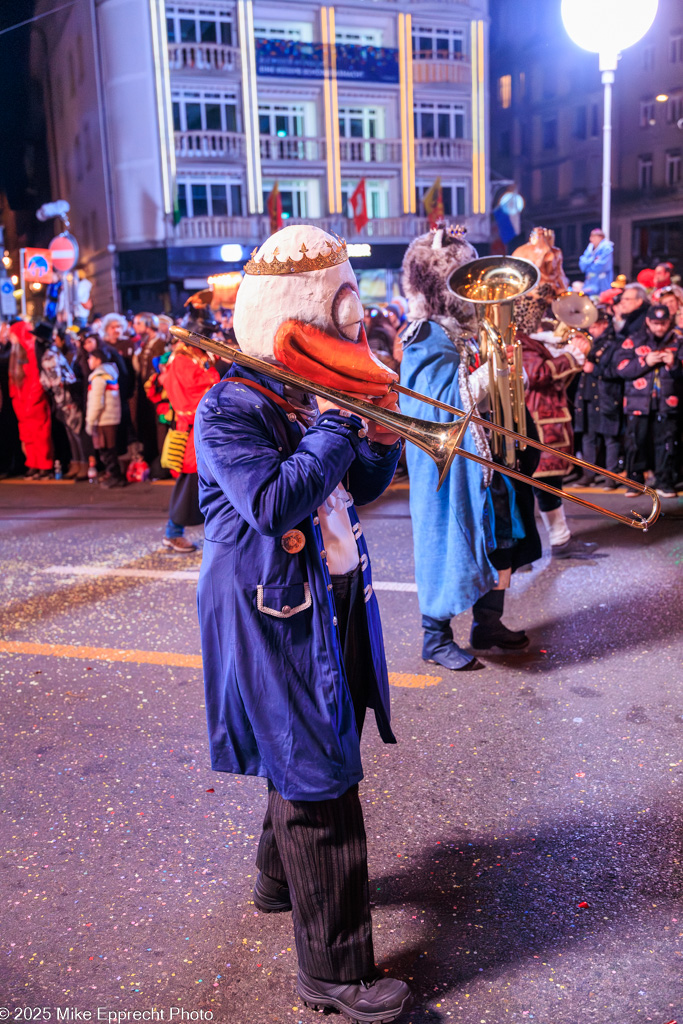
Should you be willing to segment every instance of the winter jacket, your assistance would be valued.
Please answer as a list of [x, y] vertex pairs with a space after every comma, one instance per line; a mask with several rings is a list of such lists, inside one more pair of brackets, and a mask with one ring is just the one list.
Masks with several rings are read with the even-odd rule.
[[40, 380], [43, 387], [51, 396], [54, 404], [54, 409], [58, 416], [76, 435], [81, 431], [83, 424], [83, 414], [79, 404], [73, 397], [73, 393], [77, 391], [78, 383], [77, 378], [65, 355], [54, 343], [43, 356], [40, 368]]
[[112, 363], [103, 363], [90, 373], [88, 380], [88, 386], [86, 416], [86, 432], [92, 435], [98, 427], [111, 425], [116, 426], [121, 422], [121, 402], [118, 379], [118, 372], [116, 366]]
[[645, 323], [649, 308], [649, 303], [645, 301], [642, 305], [628, 313], [617, 330], [617, 337], [621, 339], [628, 337], [640, 331], [645, 327]]
[[219, 379], [219, 373], [202, 350], [180, 343], [174, 350], [168, 362], [160, 370], [160, 383], [166, 393], [175, 417], [175, 428], [181, 431], [190, 431], [185, 449], [182, 473], [197, 473], [197, 465], [194, 440], [194, 421], [197, 408], [203, 396]]
[[[532, 415], [542, 442], [552, 447], [559, 453], [573, 454], [573, 441], [572, 418], [567, 397], [567, 386], [582, 366], [570, 349], [554, 356], [542, 341], [527, 334], [520, 334], [523, 350], [523, 364], [528, 376], [527, 406]], [[562, 475], [568, 471], [570, 465], [559, 455], [542, 452], [539, 466], [534, 475], [538, 477]]]
[[[283, 399], [283, 385], [234, 368], [200, 401], [195, 420], [200, 505], [205, 517], [205, 542], [197, 595], [212, 768], [216, 770], [267, 777], [286, 800], [337, 799], [362, 778], [359, 738], [341, 652], [330, 579], [317, 509], [342, 480], [359, 506], [377, 498], [392, 480], [400, 448], [375, 450], [359, 435], [360, 419], [326, 412], [303, 434], [296, 416], [262, 392], [242, 383], [247, 378]], [[372, 658], [368, 666], [368, 706], [373, 707], [382, 740], [395, 743], [389, 722], [389, 691], [380, 620], [362, 528], [352, 505], [348, 510], [359, 553]], [[288, 553], [282, 536], [296, 528], [306, 542], [296, 553]]]
[[616, 374], [614, 367], [614, 354], [620, 344], [616, 337], [612, 328], [608, 327], [601, 337], [595, 341], [586, 359], [586, 363], [593, 364], [593, 370], [585, 370], [581, 373], [575, 396], [574, 424], [577, 431], [582, 433], [588, 429], [588, 405], [594, 413], [598, 413], [598, 432], [604, 436], [619, 436], [621, 429], [624, 381]]
[[[625, 381], [623, 402], [625, 415], [642, 416], [652, 412], [671, 417], [678, 416], [683, 388], [683, 334], [676, 329], [671, 330], [663, 339], [656, 338], [646, 325], [643, 330], [624, 340], [613, 354], [613, 365], [616, 375]], [[662, 363], [650, 368], [646, 362], [648, 352], [667, 350], [675, 352], [673, 367], [669, 368]]]
[[613, 255], [614, 243], [605, 239], [596, 247], [589, 243], [585, 251], [579, 258], [579, 265], [585, 277], [583, 290], [588, 296], [598, 295], [603, 291], [610, 288], [614, 277], [613, 262]]

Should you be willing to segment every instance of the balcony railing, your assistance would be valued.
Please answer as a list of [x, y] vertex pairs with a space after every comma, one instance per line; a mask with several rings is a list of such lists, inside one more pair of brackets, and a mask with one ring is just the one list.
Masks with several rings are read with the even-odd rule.
[[343, 138], [340, 141], [340, 158], [342, 162], [388, 164], [392, 163], [399, 164], [401, 160], [401, 142], [398, 140]]
[[413, 51], [413, 78], [415, 83], [422, 84], [444, 83], [449, 84], [469, 84], [471, 80], [471, 70], [469, 57], [465, 54], [444, 54], [439, 57], [435, 51]]
[[239, 160], [245, 156], [244, 136], [236, 133], [217, 131], [189, 131], [185, 132], [175, 132], [175, 150], [177, 158], [200, 159], [219, 159], [228, 161]]
[[454, 139], [419, 139], [415, 141], [415, 156], [417, 162], [463, 163], [470, 164], [472, 151], [472, 144], [470, 140]]
[[260, 151], [261, 159], [265, 161], [325, 161], [325, 140], [321, 139], [292, 136], [285, 137], [260, 135]]
[[[196, 241], [212, 242], [235, 241], [247, 246], [259, 245], [271, 233], [268, 216], [255, 215], [248, 217], [201, 217], [183, 218], [175, 228], [175, 239], [178, 244]], [[352, 220], [339, 216], [334, 216], [319, 218], [287, 219], [284, 224], [313, 224], [332, 234], [337, 234], [350, 241], [407, 242], [429, 230], [428, 220], [415, 214], [395, 217], [377, 218], [370, 221], [359, 235], [356, 231]], [[471, 240], [487, 240], [490, 218], [486, 215], [466, 217], [457, 217], [458, 222], [466, 226]], [[362, 269], [362, 261], [356, 265]]]
[[187, 70], [202, 71], [239, 71], [239, 48], [216, 43], [202, 43], [189, 42], [187, 43], [169, 43], [169, 66], [171, 71]]

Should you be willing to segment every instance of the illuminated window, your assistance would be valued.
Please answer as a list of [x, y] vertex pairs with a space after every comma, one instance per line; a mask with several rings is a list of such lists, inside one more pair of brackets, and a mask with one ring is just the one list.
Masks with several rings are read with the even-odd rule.
[[511, 105], [512, 100], [511, 93], [511, 75], [500, 76], [498, 83], [498, 96], [500, 106], [504, 109], [508, 109]]
[[647, 127], [655, 123], [655, 103], [652, 101], [641, 101], [640, 108], [640, 127]]

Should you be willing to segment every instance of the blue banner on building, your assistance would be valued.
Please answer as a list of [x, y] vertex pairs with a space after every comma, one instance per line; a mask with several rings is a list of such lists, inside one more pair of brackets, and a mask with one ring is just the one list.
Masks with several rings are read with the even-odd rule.
[[[259, 76], [316, 79], [322, 79], [324, 75], [323, 44], [286, 40], [273, 40], [257, 39], [255, 43], [257, 72]], [[396, 85], [399, 81], [398, 54], [397, 49], [349, 44], [341, 44], [336, 47], [336, 58], [337, 80], [344, 81], [382, 82]]]

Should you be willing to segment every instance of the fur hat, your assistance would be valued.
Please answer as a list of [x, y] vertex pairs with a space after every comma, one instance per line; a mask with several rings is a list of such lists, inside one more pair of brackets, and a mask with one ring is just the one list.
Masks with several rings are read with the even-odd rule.
[[464, 237], [463, 231], [451, 226], [440, 226], [428, 233], [417, 237], [409, 246], [402, 262], [403, 289], [409, 301], [408, 320], [432, 319], [436, 317], [455, 319], [463, 328], [472, 329], [475, 323], [475, 306], [460, 299], [449, 290], [446, 282], [454, 270], [479, 257], [477, 251]]

